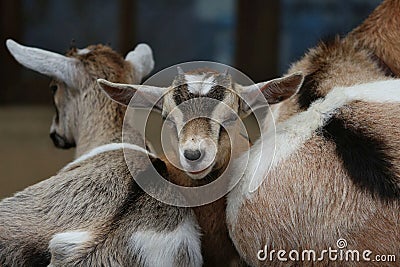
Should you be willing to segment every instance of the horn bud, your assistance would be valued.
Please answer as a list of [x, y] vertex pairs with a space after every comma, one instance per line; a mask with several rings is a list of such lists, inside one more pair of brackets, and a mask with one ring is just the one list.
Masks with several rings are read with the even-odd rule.
[[186, 75], [185, 74], [183, 70], [180, 66], [177, 66], [177, 69], [178, 75], [182, 76]]

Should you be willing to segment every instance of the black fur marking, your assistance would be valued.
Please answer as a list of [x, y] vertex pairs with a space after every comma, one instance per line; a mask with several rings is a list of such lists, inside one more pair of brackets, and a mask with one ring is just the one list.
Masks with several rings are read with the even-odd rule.
[[225, 91], [228, 90], [224, 87], [220, 85], [214, 85], [216, 86], [212, 86], [210, 91], [207, 93], [206, 97], [207, 97], [221, 101], [225, 98]]
[[188, 85], [186, 84], [182, 84], [174, 88], [173, 97], [176, 105], [178, 105], [185, 101], [189, 100], [190, 99], [203, 97], [210, 98], [220, 101], [222, 101], [225, 97], [225, 93], [227, 89], [223, 86], [219, 85], [216, 85], [212, 86], [210, 91], [205, 95], [194, 94], [189, 91], [188, 89]]
[[306, 75], [303, 84], [298, 93], [298, 103], [300, 107], [301, 110], [306, 110], [312, 103], [318, 99], [324, 97], [317, 90], [319, 83], [317, 79], [318, 77], [321, 73], [321, 69], [318, 70], [308, 75]]
[[191, 93], [188, 89], [188, 85], [186, 84], [182, 84], [174, 88], [173, 97], [176, 105], [180, 105], [181, 103], [190, 99], [195, 98], [195, 95]]
[[26, 247], [24, 250], [24, 256], [27, 260], [25, 261], [27, 266], [37, 267], [48, 266], [50, 263], [51, 259], [51, 255], [49, 251], [39, 251], [32, 243], [32, 247]]
[[396, 199], [400, 197], [400, 189], [396, 184], [396, 177], [393, 168], [392, 158], [386, 154], [387, 146], [379, 140], [375, 139], [358, 129], [348, 126], [345, 121], [339, 118], [333, 118], [322, 128], [322, 134], [326, 139], [330, 140], [336, 144], [336, 151], [353, 182], [364, 190], [371, 193], [374, 197], [376, 196], [386, 200]]

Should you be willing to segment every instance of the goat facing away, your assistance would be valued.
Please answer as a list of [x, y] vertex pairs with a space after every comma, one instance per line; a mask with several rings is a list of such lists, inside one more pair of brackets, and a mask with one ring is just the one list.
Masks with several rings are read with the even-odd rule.
[[[269, 260], [260, 262], [256, 255], [267, 246], [270, 250], [289, 249], [314, 249], [319, 250], [334, 247], [338, 238], [345, 238], [347, 245], [346, 249], [372, 250], [371, 260], [378, 254], [399, 254], [400, 233], [398, 152], [399, 148], [398, 116], [399, 108], [398, 100], [399, 90], [398, 82], [390, 79], [400, 76], [400, 37], [399, 24], [400, 0], [384, 0], [369, 17], [342, 40], [337, 40], [332, 44], [321, 44], [306, 54], [303, 59], [293, 65], [289, 72], [300, 70], [306, 73], [305, 81], [298, 93], [288, 100], [272, 106], [273, 113], [268, 116], [264, 132], [268, 133], [272, 117], [277, 121], [277, 139], [282, 140], [287, 137], [284, 144], [277, 145], [277, 157], [272, 163], [272, 168], [268, 174], [264, 168], [253, 177], [258, 180], [249, 188], [251, 180], [250, 174], [258, 169], [255, 165], [249, 168], [240, 184], [228, 196], [227, 217], [231, 237], [241, 256], [251, 265], [293, 265], [293, 260], [286, 263]], [[251, 149], [251, 159], [264, 150], [268, 153], [268, 147], [261, 148], [261, 142], [269, 144], [268, 134]], [[321, 261], [321, 265], [356, 265], [356, 262], [327, 262]], [[346, 94], [337, 88], [351, 85]], [[321, 114], [323, 103], [327, 104], [325, 115]], [[386, 265], [396, 265], [396, 262], [385, 262]], [[378, 265], [378, 262], [368, 262], [369, 265]], [[337, 104], [328, 101], [337, 98]], [[319, 116], [313, 119], [312, 111]], [[269, 155], [263, 162], [270, 161]], [[296, 128], [302, 129], [299, 135]], [[297, 266], [304, 263], [296, 261]], [[303, 264], [310, 265], [310, 261]]]
[[[400, 122], [400, 80], [393, 80], [393, 76], [371, 50], [360, 47], [356, 41], [349, 39], [336, 40], [331, 44], [322, 44], [311, 50], [298, 62], [291, 67], [289, 73], [303, 71], [306, 78], [298, 91], [293, 91], [290, 97], [271, 106], [271, 112], [267, 115], [262, 138], [253, 145], [250, 152], [250, 163], [239, 183], [228, 195], [227, 218], [230, 235], [241, 256], [252, 266], [290, 266], [294, 265], [351, 266], [358, 264], [357, 260], [346, 260], [329, 261], [327, 254], [323, 257], [323, 251], [329, 248], [346, 251], [358, 250], [361, 259], [362, 251], [370, 251], [371, 266], [379, 262], [372, 262], [375, 255], [400, 255], [400, 168], [400, 131], [398, 126]], [[314, 250], [319, 261], [300, 257], [304, 251]], [[279, 260], [276, 254], [271, 256], [272, 251], [282, 250], [287, 261]], [[298, 251], [290, 259], [287, 254], [293, 250]], [[345, 248], [336, 244], [345, 239]], [[385, 262], [389, 265], [395, 262]]]
[[[56, 111], [51, 130], [51, 136], [56, 146], [64, 148], [76, 146], [76, 159], [50, 178], [32, 186], [0, 202], [0, 266], [102, 266], [202, 266], [198, 225], [191, 209], [169, 206], [157, 201], [141, 190], [132, 177], [144, 172], [150, 164], [142, 136], [138, 133], [131, 134], [130, 144], [121, 143], [122, 125], [125, 108], [109, 100], [99, 87], [96, 81], [100, 77], [116, 82], [137, 83], [152, 70], [154, 64], [151, 49], [146, 45], [140, 44], [124, 59], [108, 47], [100, 45], [90, 46], [84, 49], [73, 49], [65, 56], [40, 49], [23, 46], [9, 39], [6, 45], [18, 62], [26, 67], [53, 78], [51, 83]], [[124, 157], [123, 149], [135, 159], [134, 164], [128, 170]]]
[[[196, 203], [193, 208], [202, 231], [201, 239], [203, 256], [205, 266], [218, 266], [223, 265], [236, 266], [244, 264], [238, 255], [229, 237], [225, 218], [226, 201], [225, 197], [208, 201], [198, 203], [198, 199], [203, 200], [222, 188], [222, 192], [227, 192], [229, 181], [225, 184], [214, 183], [226, 171], [230, 158], [235, 158], [248, 149], [248, 141], [240, 137], [239, 114], [250, 114], [250, 103], [244, 103], [248, 96], [258, 92], [258, 87], [250, 86], [243, 86], [234, 82], [230, 74], [217, 72], [209, 69], [198, 69], [184, 73], [178, 66], [178, 73], [170, 87], [160, 87], [145, 85], [118, 84], [109, 82], [105, 80], [99, 80], [100, 85], [112, 99], [124, 105], [132, 105], [132, 99], [138, 95], [140, 99], [137, 103], [149, 102], [149, 106], [159, 110], [168, 126], [173, 129], [171, 136], [175, 140], [177, 155], [167, 156], [163, 159], [164, 163], [157, 171], [163, 174], [164, 178], [178, 185], [189, 187], [197, 187], [212, 184], [211, 190], [205, 192], [200, 189], [185, 194], [186, 200], [190, 203]], [[277, 92], [296, 90], [304, 77], [299, 72], [286, 77], [262, 83], [263, 88], [269, 88], [267, 98], [270, 102], [274, 102]], [[236, 149], [232, 151], [233, 143]], [[177, 162], [170, 161], [176, 158]]]

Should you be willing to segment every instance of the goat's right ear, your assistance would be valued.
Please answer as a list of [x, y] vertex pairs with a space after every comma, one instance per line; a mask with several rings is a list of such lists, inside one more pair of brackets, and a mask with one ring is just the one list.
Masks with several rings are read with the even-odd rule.
[[125, 106], [129, 105], [131, 100], [138, 92], [137, 97], [134, 102], [134, 105], [139, 107], [152, 108], [154, 107], [160, 110], [162, 109], [162, 97], [167, 88], [161, 87], [152, 86], [144, 85], [135, 85], [127, 84], [113, 83], [103, 79], [98, 79], [97, 81], [99, 85], [103, 90], [109, 98], [116, 102]]
[[[243, 105], [242, 111], [246, 114], [250, 113], [250, 108], [254, 110], [260, 106], [264, 106], [265, 102], [271, 105], [272, 104], [276, 104], [289, 98], [296, 94], [301, 87], [304, 80], [304, 76], [302, 72], [298, 72], [279, 78], [264, 82], [248, 86], [242, 86], [240, 94], [245, 103]], [[262, 98], [259, 97], [261, 94]]]

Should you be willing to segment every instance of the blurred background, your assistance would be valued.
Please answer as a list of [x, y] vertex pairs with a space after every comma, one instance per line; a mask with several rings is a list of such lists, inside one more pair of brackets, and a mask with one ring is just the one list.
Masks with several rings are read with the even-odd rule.
[[96, 0], [0, 0], [0, 17], [1, 21], [0, 38], [1, 81], [0, 96], [0, 199], [39, 181], [48, 178], [73, 158], [73, 150], [59, 150], [54, 148], [48, 135], [53, 113], [51, 93], [48, 89], [49, 78], [23, 68], [10, 56], [5, 46], [5, 39], [11, 38], [25, 45], [34, 46], [61, 53], [66, 52], [72, 43], [81, 48], [91, 44], [101, 43], [110, 45], [116, 50], [124, 55], [139, 42], [146, 42], [152, 46], [156, 63], [154, 73], [166, 67], [182, 62], [197, 60], [210, 60], [230, 65], [242, 71], [256, 82], [272, 78], [285, 73], [291, 63], [298, 59], [310, 48], [317, 44], [320, 40], [331, 39], [336, 35], [343, 35], [362, 22], [375, 7], [379, 4], [380, 0], [223, 0], [120, 0], [116, 1]]

